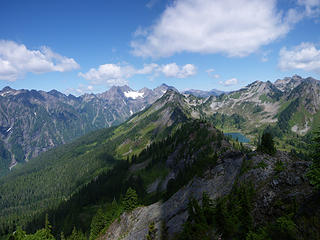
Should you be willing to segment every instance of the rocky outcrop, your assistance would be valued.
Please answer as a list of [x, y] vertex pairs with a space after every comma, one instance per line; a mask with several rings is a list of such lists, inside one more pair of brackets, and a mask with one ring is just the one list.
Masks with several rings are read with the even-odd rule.
[[202, 193], [206, 191], [213, 200], [229, 193], [235, 185], [248, 184], [252, 184], [255, 190], [255, 194], [253, 206], [253, 216], [255, 225], [264, 224], [282, 214], [286, 207], [284, 203], [288, 203], [294, 201], [299, 204], [303, 203], [312, 192], [312, 188], [307, 180], [305, 175], [310, 162], [300, 160], [291, 156], [287, 153], [278, 151], [275, 156], [266, 155], [253, 152], [245, 156], [240, 155], [236, 152], [228, 151], [213, 169], [208, 169], [201, 178], [196, 177], [172, 196], [171, 198], [164, 202], [158, 202], [149, 206], [139, 207], [131, 212], [122, 214], [120, 218], [111, 224], [107, 232], [99, 239], [124, 239], [129, 240], [140, 239], [144, 239], [148, 233], [148, 225], [153, 222], [157, 231], [157, 239], [160, 239], [162, 231], [165, 229], [170, 239], [177, 233], [181, 231], [183, 223], [187, 220], [188, 216], [187, 206], [191, 196], [201, 202]]
[[239, 182], [246, 183], [252, 183], [256, 191], [254, 205], [253, 213], [256, 225], [263, 224], [271, 220], [276, 216], [280, 216], [286, 207], [285, 205], [294, 201], [299, 205], [307, 199], [312, 192], [312, 188], [306, 176], [307, 170], [311, 163], [308, 161], [303, 161], [289, 155], [289, 153], [278, 151], [274, 157], [264, 154], [259, 154], [253, 153], [249, 155], [246, 161], [250, 166], [248, 171], [246, 172], [239, 178]]
[[207, 192], [211, 198], [215, 199], [230, 192], [242, 165], [243, 156], [238, 153], [228, 155], [213, 168], [206, 171], [203, 177], [196, 177], [165, 202], [158, 202], [146, 207], [139, 207], [130, 213], [125, 213], [109, 227], [107, 233], [100, 239], [124, 239], [129, 240], [144, 239], [148, 232], [148, 227], [151, 222], [154, 222], [157, 230], [157, 239], [159, 239], [163, 228], [163, 224], [165, 223], [166, 230], [171, 237], [176, 233], [181, 232], [182, 224], [187, 220], [188, 214], [187, 210], [189, 199], [193, 197], [198, 200], [201, 199], [203, 192]]

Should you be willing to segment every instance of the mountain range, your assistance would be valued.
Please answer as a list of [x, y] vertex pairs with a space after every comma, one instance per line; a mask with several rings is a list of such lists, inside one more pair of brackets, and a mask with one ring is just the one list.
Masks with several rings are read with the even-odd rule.
[[[179, 92], [174, 88], [164, 84], [152, 90], [144, 88], [136, 92], [127, 86], [113, 87], [104, 93], [96, 94], [87, 94], [77, 97], [63, 94], [55, 90], [49, 92], [30, 90], [16, 90], [6, 87], [0, 91], [0, 172], [5, 173], [18, 162], [24, 162], [53, 147], [69, 142], [78, 137], [95, 130], [120, 124], [131, 116], [147, 107], [158, 99], [169, 89]], [[273, 83], [256, 81], [239, 90], [226, 93], [213, 90], [208, 92], [195, 90], [185, 91], [179, 95], [191, 118], [204, 118], [209, 119], [220, 129], [226, 132], [241, 132], [253, 141], [264, 128], [271, 126], [276, 135], [305, 136], [320, 125], [320, 86], [319, 81], [310, 77], [305, 79], [299, 76], [295, 76], [277, 80]], [[297, 144], [297, 140], [292, 143], [293, 147]]]
[[208, 91], [192, 89], [190, 89], [188, 90], [182, 91], [183, 94], [190, 94], [197, 97], [201, 97], [203, 98], [211, 96], [217, 96], [227, 93], [227, 92], [215, 89], [210, 90]]
[[127, 86], [116, 87], [112, 87], [106, 92], [99, 94], [87, 94], [77, 97], [70, 95], [66, 95], [55, 90], [49, 92], [30, 90], [15, 90], [8, 87], [3, 88], [0, 92], [0, 172], [4, 172], [19, 162], [27, 161], [35, 157], [40, 153], [46, 151], [51, 148], [68, 142], [91, 131], [119, 124], [127, 119], [132, 115], [148, 106], [164, 94], [170, 87], [164, 84], [152, 90], [144, 88], [138, 91], [133, 90]]

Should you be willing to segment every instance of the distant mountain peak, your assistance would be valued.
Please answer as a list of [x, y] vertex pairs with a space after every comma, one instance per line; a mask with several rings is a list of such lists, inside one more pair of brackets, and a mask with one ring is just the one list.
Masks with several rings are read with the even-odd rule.
[[1, 92], [6, 91], [15, 90], [11, 88], [12, 87], [7, 86], [5, 87], [1, 90]]
[[184, 94], [188, 94], [198, 97], [206, 98], [212, 96], [219, 96], [225, 93], [227, 92], [225, 92], [220, 90], [214, 89], [207, 91], [203, 90], [189, 89], [182, 92]]
[[159, 86], [162, 87], [162, 86], [165, 87], [169, 87], [167, 84], [163, 83]]
[[303, 80], [303, 78], [302, 77], [298, 75], [295, 75], [291, 77], [286, 77], [282, 79], [277, 79], [274, 84], [280, 91], [285, 92], [291, 91], [293, 89], [299, 85]]

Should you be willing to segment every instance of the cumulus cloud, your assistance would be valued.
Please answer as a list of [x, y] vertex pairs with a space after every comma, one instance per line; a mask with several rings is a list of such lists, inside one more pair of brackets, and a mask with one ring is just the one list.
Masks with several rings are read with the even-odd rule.
[[181, 67], [180, 67], [175, 63], [171, 63], [169, 64], [163, 65], [160, 70], [166, 77], [183, 78], [185, 78], [196, 74], [196, 68], [195, 66], [191, 64], [187, 64]]
[[277, 11], [275, 0], [236, 0], [177, 0], [168, 6], [155, 24], [147, 29], [138, 29], [142, 36], [135, 35], [136, 37], [131, 43], [134, 55], [146, 57], [167, 57], [180, 52], [211, 53], [224, 53], [230, 56], [245, 56], [254, 52], [262, 46], [266, 45], [287, 34], [294, 23], [298, 21], [298, 17], [294, 17], [293, 11], [283, 14]]
[[283, 70], [287, 70], [298, 69], [308, 71], [313, 71], [319, 73], [320, 73], [320, 49], [317, 49], [315, 45], [312, 43], [301, 43], [300, 45], [296, 46], [291, 49], [286, 49], [288, 48], [284, 47], [280, 50], [279, 57], [279, 61], [278, 66]]
[[159, 68], [159, 65], [154, 63], [150, 63], [152, 64], [144, 64], [144, 67], [142, 69], [136, 70], [136, 73], [139, 74], [150, 74], [154, 72], [155, 70]]
[[219, 83], [225, 86], [230, 86], [238, 84], [238, 79], [236, 78], [233, 78], [229, 79], [225, 81], [220, 81]]
[[29, 50], [25, 45], [16, 43], [12, 41], [0, 40], [0, 79], [3, 80], [14, 81], [18, 79], [23, 77], [27, 72], [37, 73], [56, 72], [61, 72], [70, 71], [74, 69], [79, 69], [79, 64], [72, 58], [68, 58], [52, 51], [49, 47], [43, 47], [38, 50]]
[[97, 68], [92, 68], [86, 73], [79, 72], [79, 76], [80, 76], [88, 80], [93, 84], [97, 84], [118, 85], [123, 85], [127, 84], [127, 79], [133, 75], [135, 70], [130, 66], [122, 66], [115, 64], [103, 64], [105, 65], [101, 65], [96, 69]]
[[97, 68], [92, 68], [86, 73], [79, 72], [79, 76], [80, 76], [88, 80], [93, 84], [119, 85], [124, 85], [128, 83], [128, 79], [136, 75], [151, 75], [152, 77], [156, 77], [162, 74], [167, 77], [181, 78], [185, 78], [196, 74], [196, 67], [192, 64], [188, 64], [181, 66], [179, 66], [175, 63], [160, 65], [153, 63], [148, 64], [144, 64], [143, 68], [137, 69], [130, 65], [111, 64], [107, 64], [101, 65]]

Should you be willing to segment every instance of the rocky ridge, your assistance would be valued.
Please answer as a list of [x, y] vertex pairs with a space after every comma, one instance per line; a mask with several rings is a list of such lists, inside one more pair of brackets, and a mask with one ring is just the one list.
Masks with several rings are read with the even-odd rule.
[[[229, 194], [235, 185], [248, 184], [253, 184], [254, 188], [256, 192], [254, 200], [253, 215], [255, 225], [264, 224], [285, 212], [286, 206], [280, 203], [296, 201], [298, 205], [308, 200], [308, 196], [312, 193], [312, 189], [305, 176], [308, 167], [310, 162], [298, 160], [286, 153], [278, 151], [274, 157], [264, 154], [253, 152], [248, 155], [243, 155], [237, 152], [230, 151], [221, 157], [215, 167], [206, 171], [201, 177], [196, 177], [172, 196], [171, 198], [164, 202], [157, 202], [149, 206], [139, 207], [131, 212], [126, 212], [108, 228], [107, 233], [98, 239], [123, 239], [127, 240], [144, 239], [148, 233], [148, 227], [151, 222], [155, 223], [156, 233], [156, 239], [160, 239], [164, 225], [170, 240], [175, 236], [175, 234], [181, 231], [183, 224], [188, 219], [188, 203], [191, 197], [193, 197], [200, 202], [203, 192], [207, 192], [213, 200]], [[278, 165], [280, 161], [283, 165], [283, 168], [279, 170]]]

